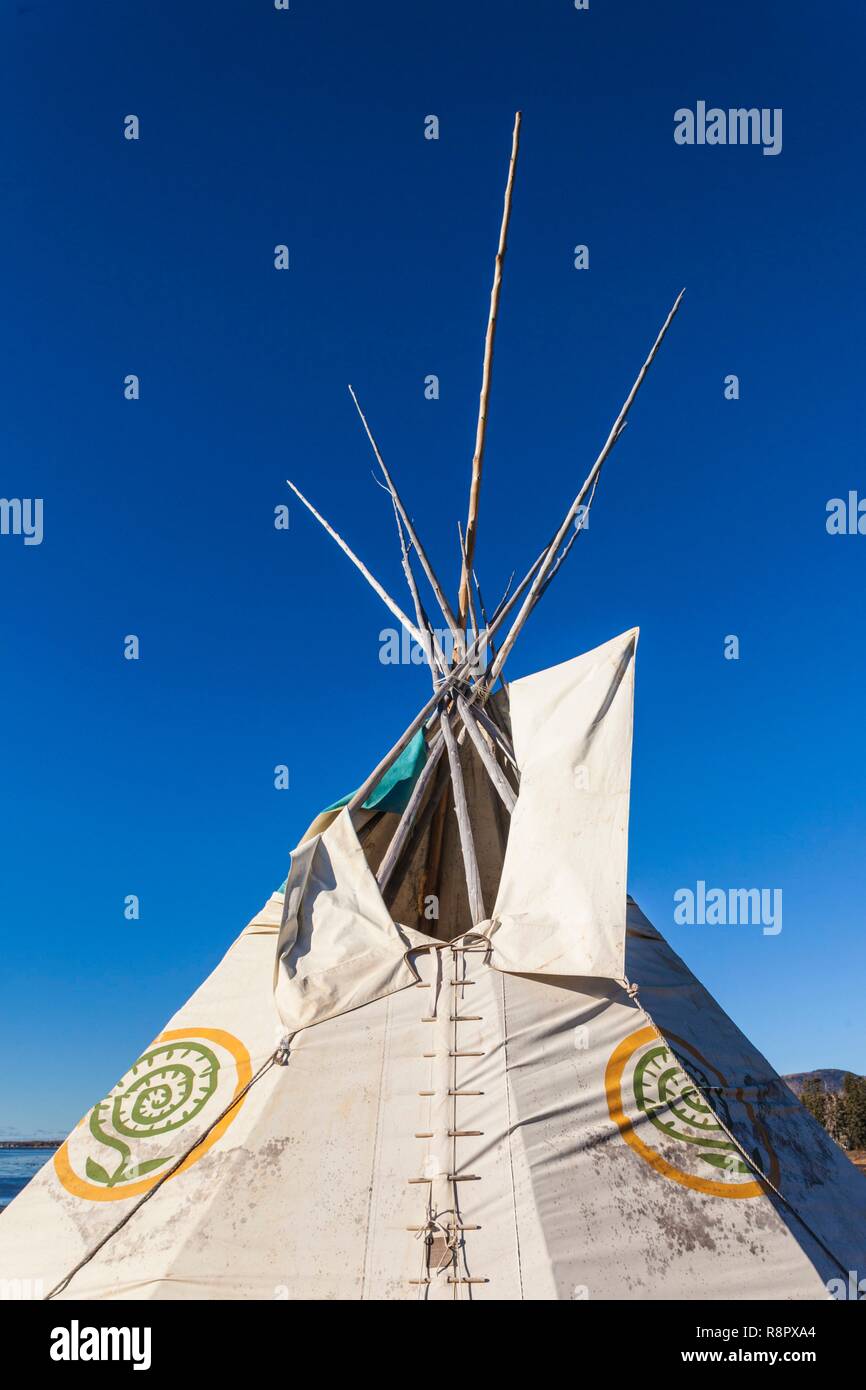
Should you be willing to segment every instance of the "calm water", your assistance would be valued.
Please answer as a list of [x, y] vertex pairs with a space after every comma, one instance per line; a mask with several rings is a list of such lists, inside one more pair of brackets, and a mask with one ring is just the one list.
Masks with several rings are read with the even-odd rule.
[[6, 1206], [40, 1169], [44, 1164], [52, 1159], [54, 1150], [45, 1149], [0, 1149], [0, 1212]]

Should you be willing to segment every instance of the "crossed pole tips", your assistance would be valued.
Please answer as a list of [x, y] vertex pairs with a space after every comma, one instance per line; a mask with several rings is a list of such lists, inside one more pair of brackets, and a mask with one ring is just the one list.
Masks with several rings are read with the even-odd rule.
[[[352, 386], [348, 388], [391, 499], [400, 544], [401, 562], [416, 620], [411, 620], [340, 535], [291, 481], [288, 485], [338, 545], [425, 654], [430, 670], [433, 693], [348, 803], [350, 811], [358, 810], [421, 728], [429, 725], [427, 759], [376, 874], [381, 892], [392, 896], [396, 870], [409, 850], [430, 830], [419, 896], [435, 893], [449, 781], [456, 815], [471, 916], [476, 925], [486, 914], [458, 745], [468, 737], [488, 775], [491, 787], [510, 815], [516, 803], [519, 774], [516, 759], [493, 702], [485, 708], [523, 627], [572, 549], [592, 507], [603, 468], [627, 424], [628, 414], [686, 293], [678, 294], [585, 480], [556, 530], [512, 593], [513, 574], [502, 598], [488, 621], [474, 568], [479, 500], [489, 408], [494, 347], [521, 126], [521, 112], [516, 113], [484, 349], [478, 417], [465, 531], [458, 525], [461, 565], [458, 604], [454, 611], [389, 470]], [[453, 653], [446, 654], [425, 609], [412, 564], [413, 551], [453, 641]], [[519, 608], [497, 652], [492, 640], [519, 602]], [[493, 654], [489, 665], [480, 659], [486, 648]], [[447, 754], [447, 774], [439, 765]], [[479, 606], [473, 601], [473, 582]]]

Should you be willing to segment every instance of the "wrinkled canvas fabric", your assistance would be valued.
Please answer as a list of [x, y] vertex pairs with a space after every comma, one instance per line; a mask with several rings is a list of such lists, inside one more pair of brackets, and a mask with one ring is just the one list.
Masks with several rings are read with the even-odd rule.
[[633, 718], [634, 664], [638, 630], [632, 630], [573, 660], [510, 684], [509, 691], [513, 744], [520, 771], [520, 792], [513, 815], [491, 932], [494, 964], [506, 971], [622, 979], [625, 941], [628, 822]]
[[426, 944], [427, 937], [393, 923], [360, 844], [348, 809], [344, 809], [323, 834], [305, 842], [294, 852], [285, 894], [285, 913], [277, 945], [274, 987], [276, 1007], [289, 1035], [414, 983], [417, 978], [406, 953], [411, 946]]

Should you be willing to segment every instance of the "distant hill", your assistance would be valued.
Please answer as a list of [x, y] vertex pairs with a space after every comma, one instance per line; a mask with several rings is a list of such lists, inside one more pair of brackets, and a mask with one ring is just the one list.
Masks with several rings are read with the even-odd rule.
[[59, 1148], [63, 1141], [56, 1139], [16, 1140], [0, 1139], [0, 1150], [51, 1150]]
[[70, 1129], [59, 1126], [53, 1129], [36, 1128], [24, 1131], [9, 1125], [0, 1126], [0, 1145], [5, 1148], [16, 1147], [58, 1147], [62, 1140], [56, 1136], [68, 1133]]
[[843, 1070], [833, 1069], [818, 1069], [811, 1071], [784, 1075], [783, 1079], [799, 1098], [801, 1094], [805, 1083], [809, 1080], [816, 1079], [821, 1081], [826, 1092], [837, 1095], [843, 1091], [844, 1079], [849, 1073]]

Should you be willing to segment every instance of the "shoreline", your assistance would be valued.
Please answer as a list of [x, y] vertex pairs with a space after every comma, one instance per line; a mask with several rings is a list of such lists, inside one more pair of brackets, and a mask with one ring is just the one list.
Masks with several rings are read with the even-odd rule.
[[17, 1149], [30, 1150], [51, 1150], [59, 1148], [64, 1141], [60, 1139], [54, 1140], [0, 1140], [0, 1150], [13, 1150]]

